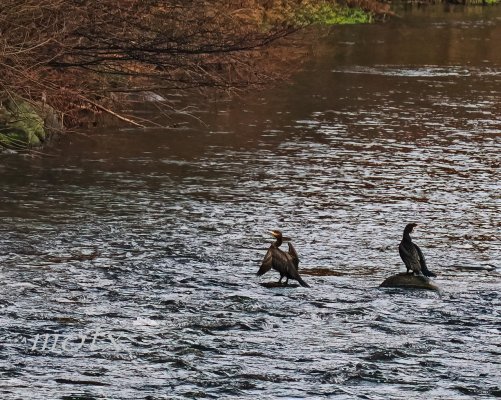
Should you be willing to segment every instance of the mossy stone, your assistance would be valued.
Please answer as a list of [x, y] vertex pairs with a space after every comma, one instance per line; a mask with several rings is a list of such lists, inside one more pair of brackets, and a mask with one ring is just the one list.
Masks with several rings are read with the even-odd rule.
[[46, 132], [44, 128], [44, 120], [33, 107], [27, 102], [19, 100], [17, 101], [7, 100], [4, 107], [0, 107], [0, 145], [11, 148], [18, 149], [33, 146], [39, 146], [46, 138]]

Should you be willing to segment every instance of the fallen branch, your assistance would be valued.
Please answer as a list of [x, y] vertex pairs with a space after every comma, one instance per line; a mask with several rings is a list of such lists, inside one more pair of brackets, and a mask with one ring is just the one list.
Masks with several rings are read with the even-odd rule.
[[88, 103], [105, 112], [113, 116], [118, 119], [131, 124], [138, 127], [144, 128], [147, 126], [138, 123], [135, 121], [122, 115], [117, 113], [112, 110], [101, 105], [83, 96], [79, 96], [83, 101]]

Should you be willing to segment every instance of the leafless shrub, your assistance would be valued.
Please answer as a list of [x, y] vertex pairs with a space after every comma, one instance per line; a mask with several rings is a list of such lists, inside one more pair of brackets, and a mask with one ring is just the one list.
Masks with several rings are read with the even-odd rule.
[[117, 94], [136, 92], [161, 92], [199, 88], [215, 88], [221, 90], [232, 90], [256, 85], [281, 77], [285, 70], [277, 68], [276, 59], [285, 55], [276, 49], [276, 44], [297, 29], [290, 21], [290, 12], [306, 0], [281, 1], [277, 0], [190, 0], [176, 1], [154, 0], [100, 0], [3, 0], [0, 4], [0, 99], [14, 95], [32, 101], [47, 103], [64, 114], [66, 123], [75, 125], [81, 117], [82, 110], [105, 111], [133, 123], [140, 124], [135, 119], [119, 112], [114, 106]]

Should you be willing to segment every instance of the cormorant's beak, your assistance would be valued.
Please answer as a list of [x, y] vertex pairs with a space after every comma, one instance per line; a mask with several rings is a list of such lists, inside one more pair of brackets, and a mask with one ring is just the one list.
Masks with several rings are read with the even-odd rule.
[[268, 234], [269, 232], [272, 236], [277, 237], [277, 234], [273, 231], [268, 231]]

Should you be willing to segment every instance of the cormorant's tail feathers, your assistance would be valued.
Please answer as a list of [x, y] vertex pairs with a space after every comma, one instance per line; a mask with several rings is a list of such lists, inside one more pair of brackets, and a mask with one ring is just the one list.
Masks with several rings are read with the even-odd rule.
[[424, 275], [428, 277], [436, 277], [437, 275], [429, 270], [426, 264], [424, 262], [421, 266], [421, 270], [423, 274]]
[[308, 287], [308, 288], [310, 287], [299, 275], [296, 279], [300, 285], [304, 287]]

